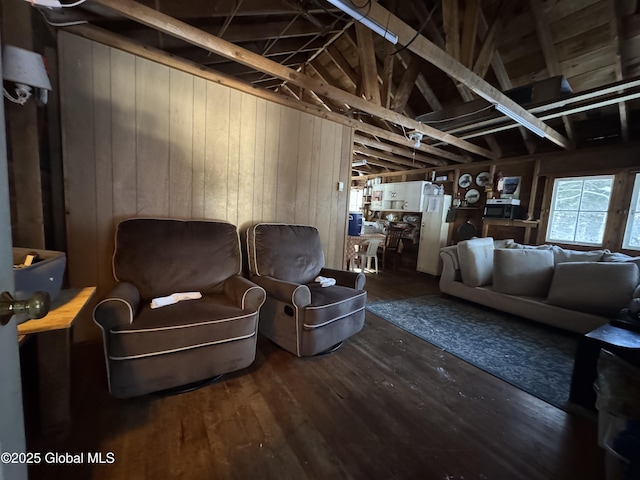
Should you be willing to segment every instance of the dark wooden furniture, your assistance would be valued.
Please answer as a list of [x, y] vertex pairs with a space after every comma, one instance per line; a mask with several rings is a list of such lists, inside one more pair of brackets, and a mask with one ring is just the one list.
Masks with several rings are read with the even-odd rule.
[[593, 384], [597, 377], [597, 363], [601, 348], [607, 350], [634, 365], [640, 366], [640, 333], [629, 329], [620, 328], [610, 324], [606, 324], [586, 334], [579, 340], [576, 353], [569, 401], [594, 410], [597, 397]]
[[87, 304], [95, 293], [97, 287], [85, 287], [61, 291], [57, 299], [53, 301], [49, 313], [42, 319], [30, 320], [18, 325], [17, 330], [22, 342], [26, 336], [35, 334], [37, 342], [38, 382], [38, 398], [40, 414], [40, 426], [43, 431], [61, 431], [68, 426], [71, 416], [70, 410], [71, 388], [71, 331], [73, 324], [80, 312]]
[[383, 265], [383, 271], [386, 267], [386, 259], [387, 253], [392, 254], [394, 259], [394, 268], [397, 268], [397, 258], [400, 253], [400, 244], [402, 240], [402, 236], [404, 229], [397, 227], [389, 227], [386, 238], [385, 245], [380, 247], [383, 249], [382, 255]]

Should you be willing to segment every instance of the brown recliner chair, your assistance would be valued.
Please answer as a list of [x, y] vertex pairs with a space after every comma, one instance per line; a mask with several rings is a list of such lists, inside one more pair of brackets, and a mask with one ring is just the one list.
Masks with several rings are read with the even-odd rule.
[[[259, 331], [281, 347], [298, 356], [311, 356], [328, 351], [361, 330], [364, 324], [366, 296], [364, 274], [324, 268], [324, 256], [318, 231], [315, 227], [303, 225], [275, 224], [262, 223], [252, 226], [247, 233], [247, 253], [251, 280], [266, 289], [267, 299], [261, 311]], [[315, 281], [318, 276], [336, 279], [336, 285], [325, 287]]]
[[[240, 275], [242, 268], [239, 236], [236, 227], [230, 223], [211, 221], [186, 221], [167, 219], [128, 219], [117, 226], [113, 270], [118, 285], [94, 309], [94, 320], [102, 330], [110, 393], [117, 397], [131, 397], [193, 384], [249, 366], [255, 360], [258, 313], [265, 299], [265, 291]], [[200, 292], [202, 297], [152, 309], [150, 303], [153, 299], [181, 292]]]

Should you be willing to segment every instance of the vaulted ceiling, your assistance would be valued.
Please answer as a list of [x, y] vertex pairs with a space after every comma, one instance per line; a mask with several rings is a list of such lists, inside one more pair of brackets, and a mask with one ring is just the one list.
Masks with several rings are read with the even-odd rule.
[[[325, 0], [141, 0], [90, 0], [73, 8], [40, 11], [48, 23], [62, 29], [75, 24], [94, 26], [299, 101], [336, 116], [344, 116], [356, 128], [354, 158], [360, 164], [353, 171], [369, 174], [461, 164], [483, 160], [633, 141], [640, 128], [639, 112], [640, 76], [640, 17], [636, 0], [380, 0], [344, 0], [348, 4], [398, 38], [394, 45]], [[496, 104], [525, 120], [517, 123], [496, 109]]]

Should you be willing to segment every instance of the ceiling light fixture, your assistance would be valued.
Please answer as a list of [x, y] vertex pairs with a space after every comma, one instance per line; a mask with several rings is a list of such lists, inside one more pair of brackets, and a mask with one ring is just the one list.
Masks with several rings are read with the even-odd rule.
[[352, 162], [352, 167], [356, 167], [365, 166], [367, 165], [367, 161], [364, 159], [360, 159], [362, 160], [357, 160]]
[[414, 148], [420, 148], [421, 144], [421, 140], [423, 139], [423, 134], [420, 132], [416, 131], [409, 133], [409, 139], [414, 142]]
[[374, 21], [358, 10], [349, 5], [348, 0], [326, 0], [330, 3], [349, 15], [357, 21], [366, 26], [376, 33], [395, 45], [398, 41], [398, 37], [394, 34]]
[[545, 139], [546, 135], [545, 132], [530, 122], [511, 110], [504, 106], [500, 104], [495, 104], [495, 109], [507, 116], [540, 137]]

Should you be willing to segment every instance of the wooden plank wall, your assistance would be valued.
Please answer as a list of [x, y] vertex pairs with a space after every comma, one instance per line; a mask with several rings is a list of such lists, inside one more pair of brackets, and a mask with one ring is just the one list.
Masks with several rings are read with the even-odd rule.
[[[312, 224], [320, 229], [327, 266], [341, 268], [347, 226], [348, 188], [338, 192], [337, 183], [349, 184], [352, 133], [349, 127], [261, 99], [101, 44], [63, 32], [59, 35], [63, 144], [68, 246], [68, 272], [71, 286], [98, 285], [98, 299], [113, 285], [111, 262], [115, 224], [128, 217], [170, 217], [188, 219], [222, 219], [237, 225], [242, 234], [250, 224], [260, 221]], [[78, 341], [95, 337], [98, 333], [89, 318], [81, 318], [73, 336]]]

